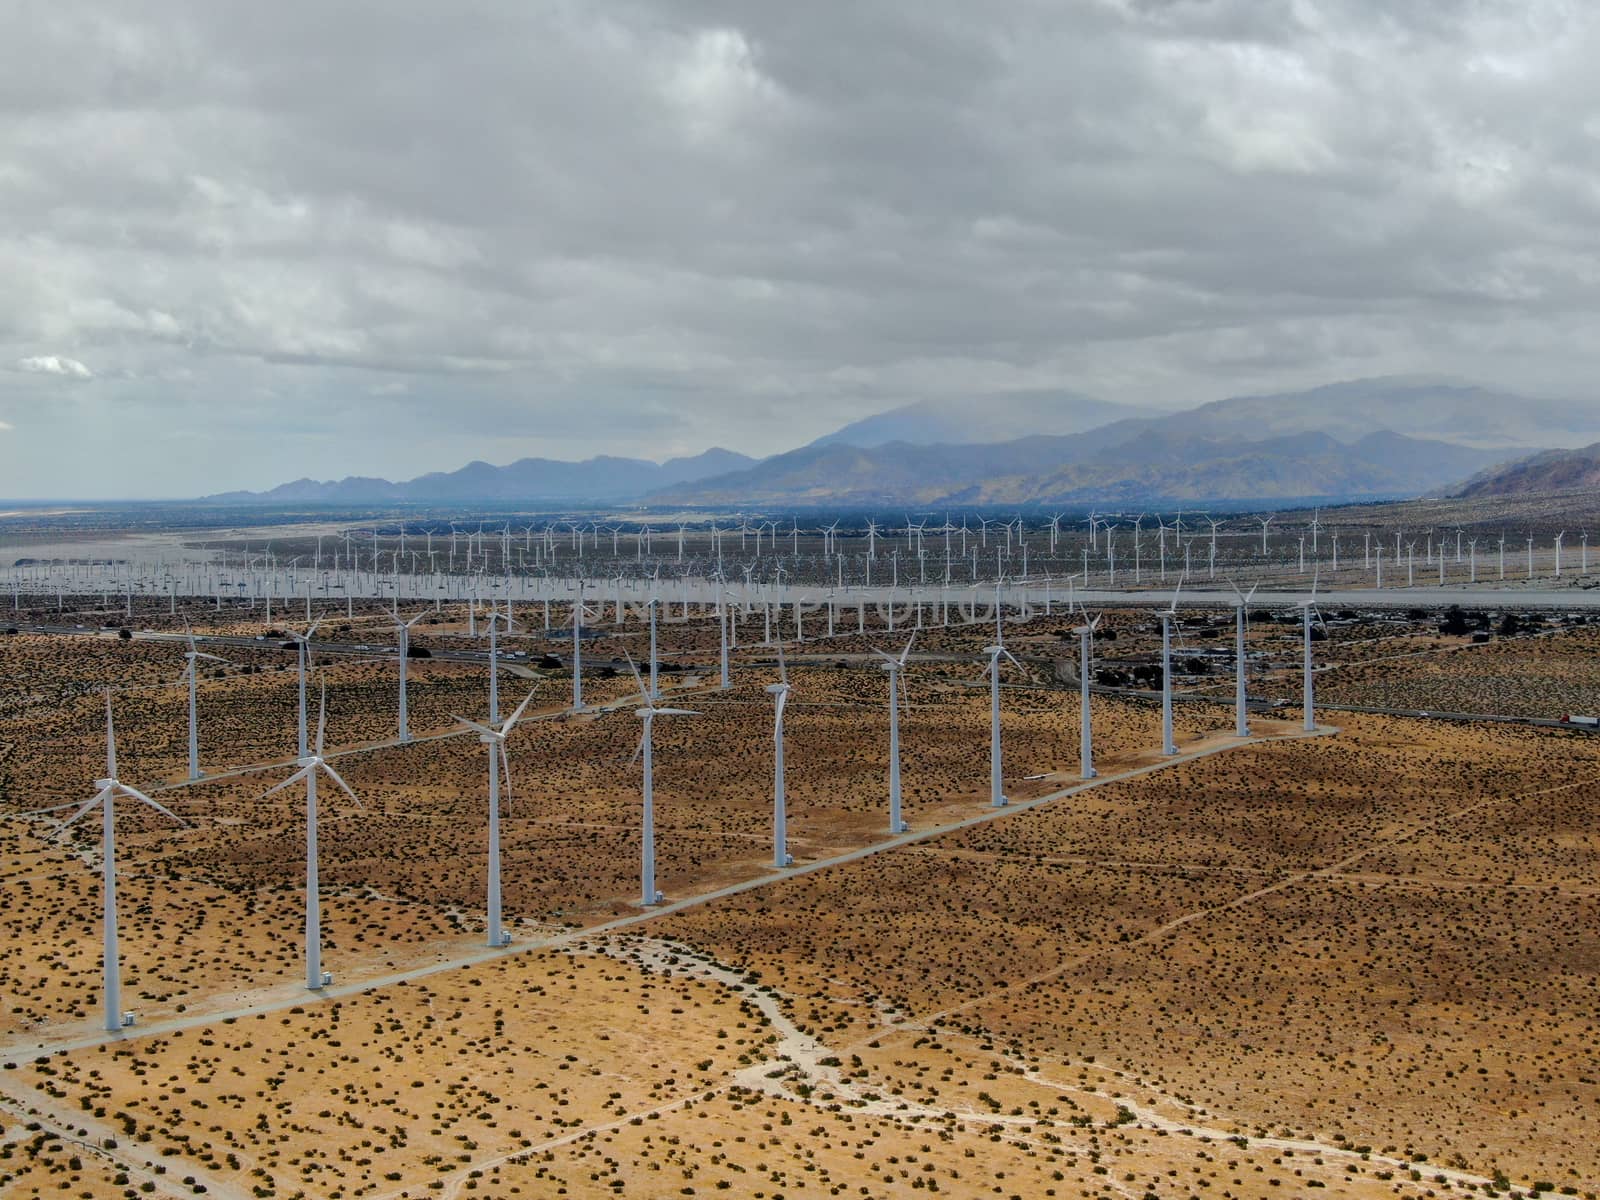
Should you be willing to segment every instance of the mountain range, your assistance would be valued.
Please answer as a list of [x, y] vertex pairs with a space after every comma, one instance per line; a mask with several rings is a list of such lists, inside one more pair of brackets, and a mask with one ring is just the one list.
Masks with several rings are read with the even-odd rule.
[[356, 477], [324, 482], [302, 479], [262, 493], [236, 492], [205, 498], [207, 503], [467, 503], [478, 502], [642, 503], [686, 506], [979, 505], [1398, 498], [1452, 490], [1540, 447], [1571, 446], [1600, 438], [1600, 418], [1583, 405], [1540, 400], [1456, 380], [1427, 377], [1382, 377], [1336, 383], [1300, 392], [1244, 396], [1165, 413], [1114, 404], [1072, 392], [1019, 391], [915, 402], [863, 418], [797, 449], [759, 460], [720, 448], [662, 463], [604, 456], [576, 463], [530, 457], [499, 468], [483, 462], [402, 482]]
[[868, 448], [840, 445], [810, 446], [771, 458], [742, 471], [665, 490], [651, 498], [662, 504], [724, 506], [747, 504], [778, 506], [913, 504], [919, 507], [1252, 499], [1368, 498], [1413, 495], [1451, 485], [1503, 458], [1504, 454], [1380, 431], [1349, 444], [1317, 431], [1264, 439], [1207, 438], [1140, 426], [1067, 437], [1031, 437], [998, 444], [917, 446], [902, 442]]
[[839, 444], [868, 448], [898, 442], [917, 444], [982, 444], [1007, 442], [1034, 435], [1059, 436], [1085, 432], [1124, 419], [1159, 415], [1147, 410], [1104, 401], [1073, 392], [1036, 390], [996, 393], [956, 398], [924, 399], [858, 420], [811, 442], [812, 447]]
[[1512, 497], [1600, 489], [1600, 442], [1585, 447], [1542, 452], [1481, 473], [1468, 480], [1458, 494], [1465, 498]]
[[527, 457], [500, 468], [477, 460], [453, 472], [432, 472], [404, 482], [353, 476], [336, 481], [295, 480], [264, 492], [229, 492], [203, 498], [206, 504], [233, 504], [417, 502], [464, 503], [483, 501], [613, 501], [636, 498], [672, 486], [685, 484], [751, 467], [757, 460], [730, 450], [714, 448], [692, 457], [672, 459], [660, 464], [648, 460], [605, 456], [574, 462]]

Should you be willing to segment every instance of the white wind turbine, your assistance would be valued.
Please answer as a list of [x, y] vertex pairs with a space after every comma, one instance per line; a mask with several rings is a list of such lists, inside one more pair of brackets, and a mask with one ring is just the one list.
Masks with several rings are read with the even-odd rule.
[[1302, 610], [1303, 636], [1303, 706], [1304, 714], [1303, 729], [1307, 732], [1315, 731], [1313, 666], [1311, 628], [1311, 621], [1314, 613], [1319, 624], [1326, 628], [1320, 613], [1315, 608], [1315, 595], [1317, 582], [1314, 577], [1311, 593], [1306, 599], [1296, 603]]
[[636, 682], [640, 707], [634, 712], [642, 721], [641, 739], [633, 757], [643, 759], [642, 785], [643, 819], [641, 846], [641, 905], [651, 906], [662, 902], [663, 897], [656, 887], [655, 874], [655, 835], [653, 797], [653, 721], [656, 716], [699, 715], [694, 710], [656, 707], [648, 695], [635, 663], [624, 653]]
[[489, 748], [488, 763], [488, 854], [486, 906], [487, 916], [487, 946], [496, 947], [509, 945], [510, 934], [502, 930], [500, 818], [501, 814], [500, 775], [503, 770], [507, 797], [511, 789], [509, 766], [505, 745], [508, 736], [521, 719], [535, 693], [531, 692], [505, 721], [484, 725], [459, 716], [453, 718], [462, 725], [479, 733], [481, 742]]
[[902, 800], [899, 725], [898, 713], [902, 695], [898, 689], [904, 686], [900, 673], [905, 669], [915, 637], [914, 633], [898, 658], [880, 650], [874, 650], [884, 661], [880, 667], [888, 674], [889, 690], [889, 723], [890, 739], [888, 777], [889, 795], [889, 830], [892, 835], [907, 832], [907, 827], [902, 818]]
[[720, 639], [719, 662], [719, 689], [725, 691], [731, 688], [729, 653], [729, 635], [730, 615], [724, 583], [719, 571], [717, 578], [718, 588], [717, 610], [718, 609]]
[[306, 682], [310, 640], [322, 621], [318, 620], [310, 624], [304, 634], [289, 633], [289, 637], [297, 644], [298, 658], [298, 703], [297, 756], [303, 760], [307, 754], [307, 729]]
[[97, 794], [59, 826], [53, 836], [58, 836], [98, 805], [102, 810], [103, 971], [104, 1030], [114, 1032], [133, 1023], [133, 1013], [121, 1011], [121, 989], [117, 915], [115, 867], [115, 800], [120, 797], [137, 800], [182, 825], [183, 820], [144, 793], [120, 781], [117, 772], [115, 739], [110, 690], [106, 691], [106, 721], [107, 755], [106, 776], [96, 781]]
[[661, 695], [658, 680], [657, 626], [657, 609], [660, 602], [654, 594], [654, 583], [652, 583], [652, 593], [647, 603], [649, 622], [649, 694], [652, 701], [659, 699]]
[[408, 621], [402, 621], [398, 616], [390, 615], [391, 620], [397, 628], [399, 661], [398, 672], [398, 740], [403, 743], [411, 741], [408, 722], [408, 702], [407, 689], [410, 630], [427, 614], [425, 610]]
[[572, 630], [572, 700], [571, 711], [577, 713], [583, 711], [581, 648], [581, 631], [584, 611], [583, 590], [580, 582], [572, 607], [570, 618]]
[[1000, 705], [999, 661], [1002, 655], [1020, 668], [1020, 664], [1011, 653], [1001, 645], [992, 645], [984, 650], [990, 660], [985, 672], [990, 677], [991, 711], [990, 779], [991, 806], [996, 808], [1005, 806], [1009, 801], [1002, 791], [1002, 757]]
[[1092, 654], [1092, 637], [1100, 621], [1100, 615], [1090, 620], [1085, 612], [1085, 623], [1073, 629], [1080, 641], [1080, 750], [1081, 778], [1085, 780], [1096, 778], [1098, 774], [1093, 764], [1092, 725], [1090, 693], [1090, 677]]
[[318, 821], [317, 772], [322, 770], [360, 808], [360, 801], [342, 778], [323, 757], [326, 709], [326, 683], [323, 684], [314, 753], [300, 757], [297, 764], [301, 769], [263, 794], [263, 799], [287, 788], [301, 780], [305, 781], [307, 824], [305, 875], [306, 882], [305, 938], [306, 988], [317, 991], [332, 982], [332, 976], [321, 968], [321, 936], [318, 870]]
[[188, 704], [188, 779], [192, 781], [200, 778], [202, 773], [199, 764], [196, 686], [197, 688], [198, 661], [203, 660], [229, 665], [225, 659], [198, 651], [192, 631], [185, 621], [185, 631], [189, 649], [185, 652], [186, 666], [182, 676], [187, 682]]
[[1235, 702], [1236, 736], [1245, 738], [1250, 732], [1248, 718], [1246, 673], [1247, 669], [1246, 638], [1248, 619], [1248, 605], [1260, 584], [1253, 584], [1248, 593], [1243, 594], [1230, 582], [1236, 597], [1235, 653], [1236, 657]]
[[1170, 756], [1177, 754], [1173, 731], [1172, 673], [1171, 668], [1171, 636], [1172, 624], [1177, 618], [1177, 604], [1183, 581], [1181, 576], [1169, 607], [1159, 612], [1162, 628], [1162, 736], [1163, 754]]
[[783, 718], [791, 687], [788, 680], [781, 644], [779, 654], [780, 682], [766, 686], [767, 693], [773, 696], [775, 705], [774, 746], [774, 866], [780, 868], [793, 865], [793, 858], [787, 851], [787, 825], [783, 733]]

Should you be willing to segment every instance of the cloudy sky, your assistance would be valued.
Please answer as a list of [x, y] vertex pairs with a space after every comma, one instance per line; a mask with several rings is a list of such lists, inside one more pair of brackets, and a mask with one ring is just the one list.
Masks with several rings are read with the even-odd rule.
[[922, 396], [1055, 387], [1172, 408], [1232, 394], [1390, 372], [1439, 372], [1570, 397], [1592, 396], [1600, 313], [1600, 7], [1581, 0], [891, 0], [812, 4], [783, 0], [463, 0], [457, 3], [17, 0], [0, 53], [0, 496], [169, 496], [353, 473], [403, 477], [484, 457], [690, 454], [715, 443], [759, 454], [792, 447], [860, 415]]

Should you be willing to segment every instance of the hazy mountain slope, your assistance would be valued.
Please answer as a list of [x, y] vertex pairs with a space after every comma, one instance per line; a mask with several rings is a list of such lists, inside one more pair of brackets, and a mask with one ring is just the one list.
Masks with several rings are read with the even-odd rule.
[[1595, 406], [1538, 399], [1458, 381], [1412, 377], [1379, 377], [1341, 382], [1300, 392], [1232, 398], [1207, 404], [1160, 419], [1163, 426], [1176, 432], [1208, 437], [1247, 436], [1264, 437], [1319, 430], [1349, 442], [1380, 431], [1494, 449], [1579, 445], [1600, 436], [1600, 412]]
[[1579, 449], [1553, 450], [1531, 456], [1482, 472], [1470, 479], [1457, 493], [1463, 497], [1521, 496], [1592, 489], [1600, 489], [1600, 442]]
[[1001, 443], [1033, 435], [1058, 436], [1082, 432], [1126, 418], [1147, 415], [1143, 410], [1067, 391], [1015, 391], [977, 396], [921, 400], [858, 420], [809, 444], [815, 446], [841, 444], [869, 448], [899, 442], [916, 445]]
[[1134, 502], [1141, 499], [1200, 500], [1313, 497], [1409, 496], [1441, 489], [1458, 478], [1461, 467], [1499, 456], [1495, 453], [1381, 432], [1348, 446], [1324, 434], [1310, 433], [1251, 442], [1183, 439], [1169, 435], [1156, 441], [1149, 455], [1113, 454], [1105, 460], [1079, 463], [1040, 479], [1013, 482], [1010, 487], [992, 487], [986, 491], [992, 503], [1094, 501], [1103, 497]]
[[1039, 437], [981, 446], [915, 446], [899, 443], [879, 447], [811, 446], [764, 461], [753, 468], [653, 494], [651, 502], [714, 505], [1041, 503], [1109, 499], [1229, 499], [1413, 495], [1445, 486], [1500, 458], [1499, 453], [1383, 433], [1346, 445], [1321, 432], [1265, 439], [1189, 437], [1143, 422], [1128, 422], [1117, 431], [1059, 438]]
[[662, 487], [687, 484], [755, 464], [754, 458], [716, 447], [696, 456], [656, 463], [646, 460], [601, 456], [577, 463], [529, 457], [500, 468], [478, 460], [450, 473], [429, 473], [404, 483], [358, 476], [323, 482], [303, 479], [262, 492], [235, 492], [203, 498], [208, 503], [284, 503], [447, 502], [546, 500], [575, 501], [608, 501], [634, 498]]

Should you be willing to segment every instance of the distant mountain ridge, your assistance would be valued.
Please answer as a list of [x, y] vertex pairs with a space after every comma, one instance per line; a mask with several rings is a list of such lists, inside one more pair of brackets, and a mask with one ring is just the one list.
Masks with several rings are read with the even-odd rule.
[[747, 468], [758, 460], [717, 447], [692, 457], [672, 459], [660, 464], [646, 460], [601, 455], [578, 463], [530, 457], [499, 467], [477, 460], [453, 472], [432, 472], [404, 482], [354, 476], [335, 481], [302, 479], [262, 492], [237, 491], [202, 498], [205, 503], [230, 504], [519, 501], [524, 500], [579, 502], [635, 499], [653, 491]]
[[1387, 376], [1334, 383], [1292, 393], [1244, 396], [1209, 403], [1160, 419], [1168, 429], [1204, 436], [1269, 436], [1318, 431], [1348, 442], [1381, 431], [1487, 449], [1531, 451], [1551, 446], [1579, 444], [1600, 437], [1600, 415], [1593, 406], [1541, 399], [1446, 378], [1418, 376]]
[[1104, 401], [1074, 391], [1009, 391], [974, 397], [924, 399], [857, 420], [810, 443], [813, 447], [840, 444], [868, 448], [899, 442], [918, 445], [1000, 443], [1035, 435], [1058, 436], [1084, 432], [1121, 420], [1156, 415], [1147, 410]]
[[1500, 453], [1379, 431], [1349, 444], [1317, 431], [1262, 439], [1196, 437], [1131, 420], [1086, 435], [1026, 438], [1000, 444], [971, 446], [892, 444], [868, 448], [840, 445], [814, 445], [774, 457], [743, 471], [655, 493], [651, 503], [698, 505], [762, 504], [791, 506], [914, 503], [918, 505], [1060, 504], [1086, 502], [1215, 501], [1228, 499], [1373, 498], [1407, 496], [1442, 488], [1505, 457]]
[[1600, 489], [1600, 442], [1582, 448], [1545, 451], [1480, 473], [1467, 481], [1456, 494], [1462, 498], [1513, 497]]
[[500, 468], [481, 462], [399, 483], [358, 477], [322, 482], [304, 479], [261, 493], [236, 492], [205, 498], [208, 503], [621, 502], [691, 505], [894, 503], [1061, 503], [1069, 501], [1355, 499], [1438, 493], [1532, 450], [1600, 440], [1600, 414], [1592, 404], [1543, 400], [1443, 377], [1390, 376], [1339, 382], [1294, 393], [1241, 396], [1166, 414], [1114, 404], [1070, 391], [1016, 391], [920, 400], [861, 418], [796, 449], [759, 461], [721, 448], [667, 463], [603, 456], [576, 463], [530, 457]]

